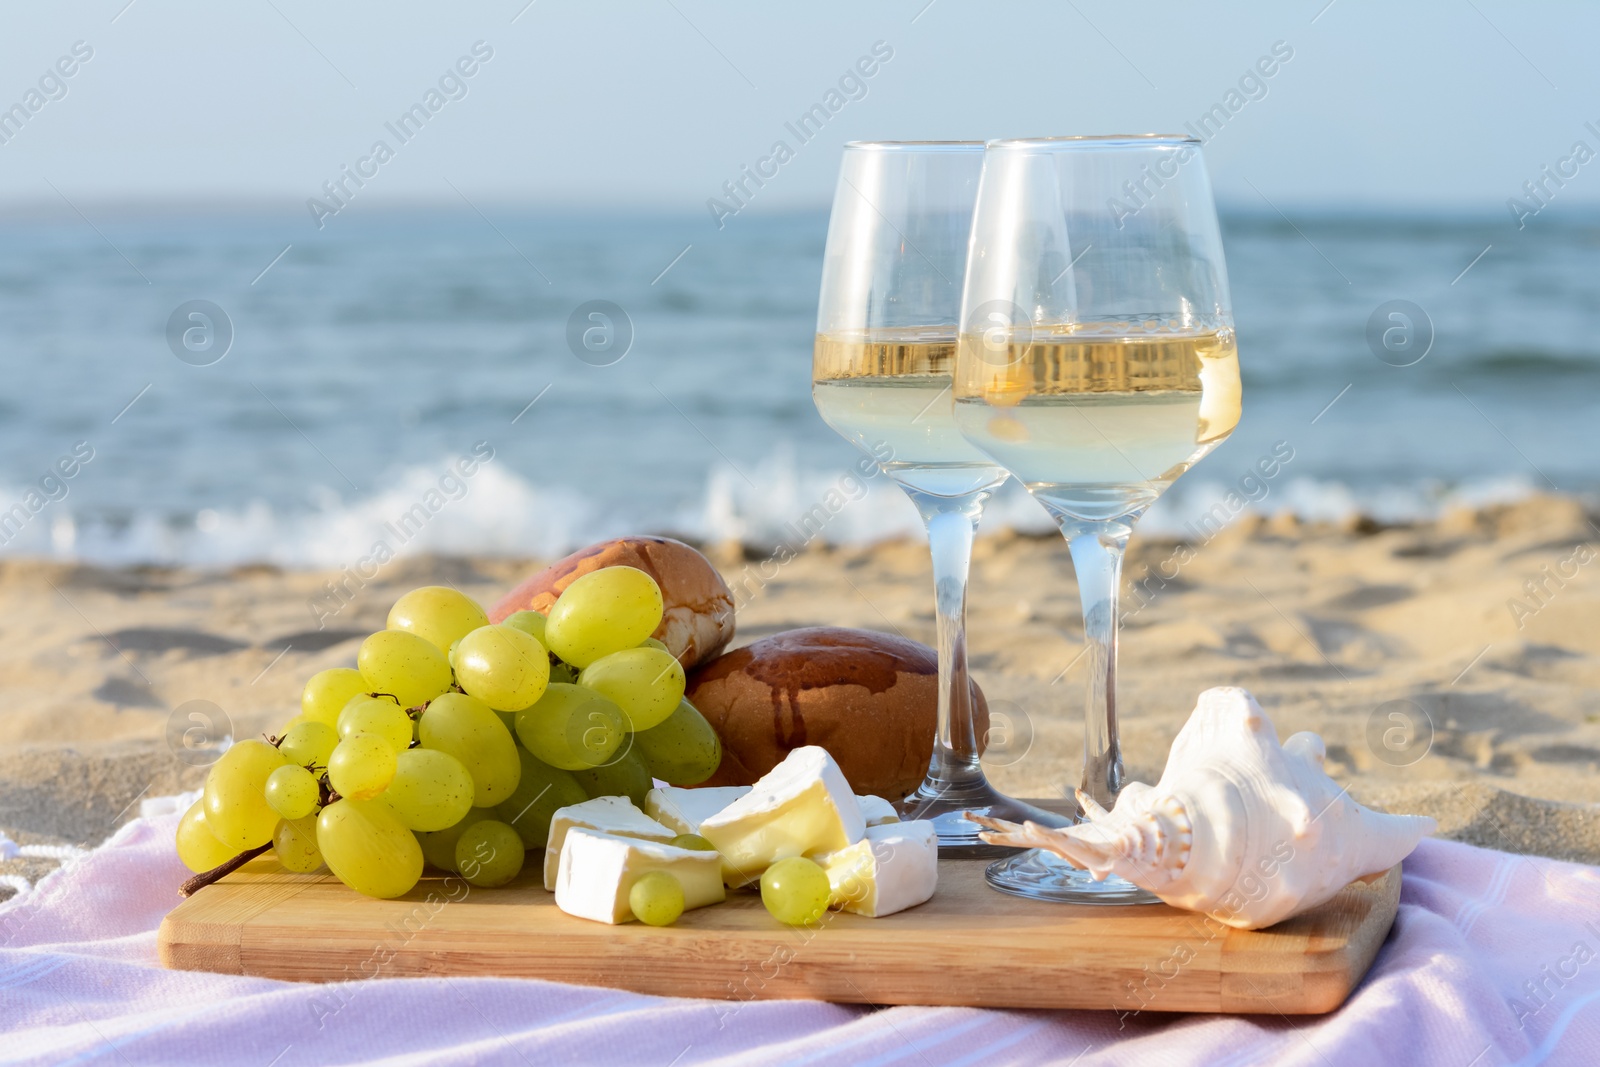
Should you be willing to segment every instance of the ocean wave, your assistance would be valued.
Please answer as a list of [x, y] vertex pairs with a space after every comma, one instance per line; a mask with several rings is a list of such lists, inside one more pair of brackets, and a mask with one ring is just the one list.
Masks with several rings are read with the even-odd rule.
[[[442, 488], [440, 472], [452, 463], [406, 469], [380, 491], [349, 502], [328, 491], [310, 508], [287, 512], [257, 500], [235, 510], [203, 509], [189, 516], [139, 513], [116, 520], [75, 515], [64, 501], [48, 505], [0, 548], [0, 556], [31, 556], [113, 565], [160, 564], [214, 567], [253, 563], [334, 568], [353, 566], [375, 554], [392, 557], [428, 554], [551, 558], [604, 538], [639, 532], [663, 533], [703, 544], [737, 543], [759, 552], [814, 544], [853, 545], [924, 536], [920, 519], [903, 493], [883, 475], [864, 476], [856, 469], [807, 470], [793, 448], [781, 448], [754, 465], [711, 467], [699, 496], [655, 513], [621, 502], [601, 500], [568, 487], [535, 485], [504, 465], [485, 464], [470, 477]], [[1359, 513], [1388, 524], [1426, 521], [1450, 509], [1513, 502], [1538, 490], [1527, 478], [1502, 477], [1455, 485], [1436, 482], [1358, 488], [1336, 481], [1302, 477], [1286, 478], [1252, 499], [1233, 484], [1199, 476], [1179, 481], [1140, 522], [1138, 536], [1201, 539], [1244, 514], [1291, 512], [1307, 522], [1337, 522]], [[1019, 485], [1010, 481], [990, 500], [979, 536], [1002, 533], [1049, 534], [1055, 523]]]
[[1600, 376], [1600, 354], [1592, 351], [1568, 351], [1539, 348], [1503, 347], [1468, 353], [1454, 362], [1456, 371], [1462, 375], [1490, 378], [1504, 378], [1508, 381], [1525, 381], [1529, 379], [1561, 379]]
[[236, 510], [202, 509], [191, 515], [161, 515], [144, 511], [119, 520], [79, 516], [54, 504], [0, 550], [1, 555], [36, 555], [108, 564], [150, 563], [219, 566], [258, 562], [294, 567], [352, 567], [382, 543], [390, 556], [421, 554], [551, 556], [598, 537], [613, 536], [629, 528], [622, 516], [607, 517], [598, 506], [570, 489], [535, 486], [502, 466], [485, 465], [466, 481], [440, 487], [442, 465], [408, 468], [381, 491], [347, 503], [331, 491], [323, 493], [315, 508], [289, 512], [257, 499]]

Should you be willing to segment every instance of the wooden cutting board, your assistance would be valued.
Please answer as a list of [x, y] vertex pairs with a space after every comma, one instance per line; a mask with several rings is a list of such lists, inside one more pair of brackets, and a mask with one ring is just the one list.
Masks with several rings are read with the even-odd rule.
[[1288, 1014], [1324, 1013], [1338, 1007], [1365, 974], [1395, 919], [1401, 883], [1399, 866], [1370, 884], [1354, 883], [1320, 908], [1264, 931], [1238, 931], [1165, 905], [1106, 907], [1048, 904], [995, 892], [982, 881], [987, 860], [942, 860], [938, 893], [922, 906], [880, 920], [833, 912], [814, 928], [785, 928], [770, 918], [754, 893], [734, 892], [726, 903], [690, 912], [672, 927], [607, 926], [563, 914], [540, 884], [541, 853], [533, 853], [517, 882], [499, 889], [473, 889], [458, 878], [426, 877], [408, 896], [388, 902], [361, 897], [329, 876], [295, 876], [263, 857], [181, 903], [162, 921], [159, 954], [167, 967], [315, 982], [383, 976], [514, 976], [623, 988], [643, 993], [738, 1000], [808, 998], [850, 1003]]

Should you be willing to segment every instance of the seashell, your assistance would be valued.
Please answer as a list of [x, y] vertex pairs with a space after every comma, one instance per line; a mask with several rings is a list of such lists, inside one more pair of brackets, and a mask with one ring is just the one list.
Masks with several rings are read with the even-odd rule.
[[1086, 821], [1060, 830], [967, 814], [988, 829], [982, 839], [994, 844], [1045, 849], [1102, 879], [1115, 873], [1176, 907], [1203, 913], [1228, 926], [1249, 930], [1269, 926], [1327, 901], [1353, 880], [1373, 880], [1404, 858], [1437, 823], [1427, 816], [1382, 814], [1362, 806], [1324, 772], [1325, 743], [1315, 733], [1299, 732], [1280, 745], [1275, 729], [1253, 697], [1241, 688], [1219, 687], [1202, 692], [1192, 715], [1174, 740], [1165, 769], [1155, 786], [1129, 782], [1110, 813], [1079, 791]]

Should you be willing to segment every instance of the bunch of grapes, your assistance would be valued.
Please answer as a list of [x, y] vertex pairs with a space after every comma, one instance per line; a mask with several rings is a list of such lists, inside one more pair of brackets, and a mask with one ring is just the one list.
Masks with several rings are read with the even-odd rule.
[[311, 676], [302, 693], [301, 711], [275, 737], [237, 742], [211, 767], [202, 796], [182, 818], [176, 835], [180, 859], [206, 881], [269, 849], [289, 872], [312, 873], [325, 866], [348, 887], [373, 897], [399, 897], [415, 887], [426, 864], [486, 887], [506, 884], [521, 871], [527, 850], [545, 847], [555, 810], [598, 796], [626, 796], [641, 807], [654, 777], [682, 787], [701, 783], [714, 773], [721, 760], [721, 743], [707, 721], [684, 699], [684, 668], [654, 633], [662, 621], [663, 602], [658, 583], [639, 569], [618, 566], [596, 570], [573, 581], [546, 615], [522, 610], [493, 625], [480, 605], [454, 589], [430, 585], [402, 595], [388, 614], [387, 627], [361, 643], [356, 668], [332, 668]]

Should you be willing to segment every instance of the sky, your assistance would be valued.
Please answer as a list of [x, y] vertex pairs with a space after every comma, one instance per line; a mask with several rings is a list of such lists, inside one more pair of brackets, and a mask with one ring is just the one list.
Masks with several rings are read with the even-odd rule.
[[[841, 142], [851, 139], [971, 138], [1183, 129], [1247, 82], [1206, 152], [1220, 201], [1257, 210], [1358, 206], [1496, 213], [1581, 139], [1600, 150], [1600, 74], [1588, 52], [1600, 32], [1600, 5], [1473, 0], [1324, 0], [1233, 3], [1113, 2], [993, 3], [915, 0], [740, 4], [694, 0], [321, 3], [310, 0], [97, 0], [7, 7], [0, 19], [0, 108], [39, 103], [17, 130], [0, 124], [0, 210], [80, 210], [87, 204], [170, 204], [178, 210], [240, 200], [315, 224], [326, 183], [357, 167], [370, 175], [359, 188], [345, 178], [349, 210], [366, 211], [424, 201], [708, 213], [725, 184], [785, 141], [794, 154], [747, 203], [753, 213], [827, 206]], [[1600, 201], [1600, 162], [1582, 167], [1556, 194], [1565, 207]], [[786, 127], [834, 89], [840, 105], [804, 144]], [[439, 107], [404, 141], [387, 127], [433, 90]], [[1276, 50], [1270, 78], [1250, 73]], [[381, 139], [393, 154], [378, 162], [371, 151]]]

